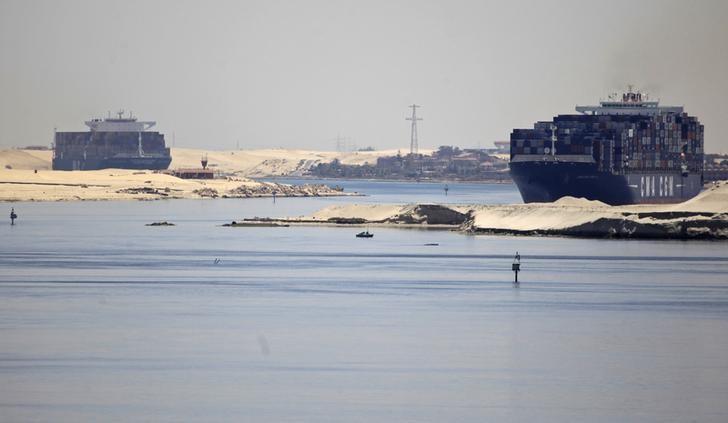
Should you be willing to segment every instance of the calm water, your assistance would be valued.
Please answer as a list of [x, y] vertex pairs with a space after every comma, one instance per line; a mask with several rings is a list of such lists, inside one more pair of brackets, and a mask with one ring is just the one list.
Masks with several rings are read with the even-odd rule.
[[[222, 228], [220, 224], [240, 217], [305, 214], [331, 203], [351, 201], [443, 201], [442, 185], [351, 182], [372, 197], [333, 199], [239, 200], [55, 203], [14, 203], [21, 217], [16, 227], [0, 224], [0, 421], [474, 421], [654, 421], [728, 421], [728, 250], [725, 243], [592, 240], [553, 238], [469, 236], [451, 232], [376, 228], [374, 239], [355, 239], [356, 229], [324, 227], [258, 228]], [[449, 202], [510, 202], [518, 196], [512, 185], [450, 184]], [[523, 257], [522, 286], [512, 286], [511, 257], [517, 249]], [[154, 220], [174, 220], [176, 227], [144, 227]]]
[[[364, 193], [368, 196], [355, 201], [361, 203], [434, 203], [473, 204], [506, 204], [521, 203], [522, 199], [514, 184], [497, 184], [438, 182], [405, 182], [383, 181], [351, 180], [300, 179], [292, 178], [276, 178], [265, 180], [296, 184], [324, 184], [332, 186], [337, 185], [344, 188], [345, 192], [355, 192]], [[445, 187], [449, 188], [445, 196]]]

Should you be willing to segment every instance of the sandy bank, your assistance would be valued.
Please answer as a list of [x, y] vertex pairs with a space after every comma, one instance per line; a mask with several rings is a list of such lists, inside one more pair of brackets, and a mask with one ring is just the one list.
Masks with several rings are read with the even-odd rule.
[[170, 168], [199, 167], [201, 155], [206, 154], [212, 168], [226, 172], [248, 177], [287, 176], [300, 176], [319, 163], [328, 163], [337, 158], [341, 163], [352, 165], [375, 164], [378, 157], [397, 155], [397, 150], [389, 150], [365, 152], [334, 152], [303, 150], [277, 149], [244, 150], [226, 151], [207, 151], [196, 149], [173, 148], [171, 153], [173, 158]]
[[514, 205], [477, 205], [473, 206], [425, 204], [413, 205], [339, 205], [327, 207], [309, 216], [279, 219], [284, 222], [295, 223], [419, 225], [424, 226], [435, 225], [439, 227], [446, 225], [471, 233], [484, 233], [560, 235], [598, 237], [689, 239], [728, 239], [728, 183], [723, 183], [709, 189], [687, 202], [673, 205], [639, 205], [614, 207], [598, 202], [572, 198], [563, 198], [553, 203], [518, 204]]
[[148, 200], [171, 198], [243, 198], [279, 196], [327, 196], [350, 195], [322, 185], [307, 185], [295, 186], [277, 183], [259, 182], [239, 177], [211, 180], [188, 180], [150, 171], [141, 171], [114, 169], [91, 171], [58, 171], [40, 170], [36, 173], [32, 170], [0, 169], [0, 201], [58, 201], [81, 200], [116, 200], [125, 199]]
[[38, 150], [0, 150], [0, 169], [4, 169], [8, 170], [13, 169], [20, 169], [31, 170], [35, 169], [42, 170], [51, 170], [52, 151]]
[[[283, 149], [238, 150], [230, 151], [210, 151], [198, 149], [171, 148], [172, 160], [169, 169], [188, 168], [200, 168], [200, 160], [203, 155], [207, 156], [211, 168], [226, 173], [246, 177], [289, 176], [300, 176], [319, 163], [328, 163], [336, 159], [346, 165], [362, 165], [366, 163], [375, 164], [378, 157], [397, 155], [397, 150], [368, 151], [356, 152], [336, 152]], [[24, 150], [0, 150], [0, 169], [13, 170], [51, 170], [52, 151]], [[423, 154], [430, 154], [429, 150]]]

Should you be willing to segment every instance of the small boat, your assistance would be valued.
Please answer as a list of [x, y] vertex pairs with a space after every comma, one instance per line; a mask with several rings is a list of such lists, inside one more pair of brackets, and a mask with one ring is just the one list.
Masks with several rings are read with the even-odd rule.
[[356, 234], [356, 237], [359, 238], [371, 238], [375, 235], [372, 233], [371, 233], [367, 230], [368, 231], [361, 232]]

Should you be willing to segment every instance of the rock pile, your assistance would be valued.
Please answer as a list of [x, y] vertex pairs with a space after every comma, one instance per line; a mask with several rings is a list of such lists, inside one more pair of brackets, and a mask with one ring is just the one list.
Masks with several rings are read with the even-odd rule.
[[193, 193], [198, 195], [201, 197], [206, 198], [204, 197], [211, 198], [216, 198], [220, 197], [218, 191], [212, 188], [201, 188], [199, 189], [193, 190]]
[[157, 195], [163, 197], [168, 197], [169, 189], [164, 190], [160, 190], [156, 188], [150, 187], [134, 187], [128, 188], [120, 189], [116, 191], [117, 193], [134, 194], [142, 194]]
[[289, 185], [274, 183], [263, 183], [257, 186], [245, 185], [241, 185], [234, 189], [227, 191], [223, 198], [241, 198], [278, 196], [283, 197], [309, 197], [326, 196], [341, 195], [341, 191], [329, 187], [325, 185], [319, 184]]

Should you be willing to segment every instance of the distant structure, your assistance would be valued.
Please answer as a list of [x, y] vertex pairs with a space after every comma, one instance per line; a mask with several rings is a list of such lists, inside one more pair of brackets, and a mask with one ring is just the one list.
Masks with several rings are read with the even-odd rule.
[[483, 150], [471, 149], [462, 149], [452, 146], [442, 146], [431, 154], [402, 155], [378, 156], [375, 163], [367, 163], [360, 165], [343, 164], [339, 161], [333, 161], [329, 163], [320, 163], [312, 167], [309, 171], [309, 175], [318, 177], [333, 178], [360, 178], [407, 179], [416, 178], [422, 180], [473, 180], [510, 181], [510, 176], [508, 172], [508, 163], [506, 159], [493, 156]]
[[189, 168], [181, 168], [173, 171], [172, 173], [173, 175], [182, 179], [214, 179], [214, 171], [211, 169]]
[[214, 171], [207, 168], [209, 162], [207, 153], [204, 153], [201, 158], [200, 162], [202, 167], [200, 168], [183, 168], [177, 169], [173, 171], [173, 175], [180, 178], [185, 179], [214, 179]]
[[728, 180], [728, 154], [705, 154], [704, 181], [707, 182], [711, 182], [723, 180]]
[[339, 134], [337, 134], [337, 136], [334, 140], [336, 144], [336, 151], [339, 152], [343, 152], [347, 151], [347, 143], [349, 139], [345, 137], [343, 137]]
[[411, 128], [411, 133], [410, 154], [413, 155], [419, 154], [418, 153], [417, 127], [416, 122], [423, 119], [416, 116], [416, 108], [421, 107], [421, 106], [414, 104], [407, 106], [412, 109], [412, 116], [405, 119], [412, 121]]
[[494, 141], [495, 151], [493, 151], [497, 154], [509, 154], [510, 152], [510, 141]]
[[85, 132], [55, 132], [52, 166], [53, 170], [93, 170], [109, 168], [136, 169], [167, 169], [171, 161], [170, 149], [165, 146], [164, 134], [150, 130], [156, 123], [152, 121], [139, 121], [129, 112], [128, 116], [124, 117], [124, 111], [119, 111], [114, 119], [110, 116], [105, 119], [94, 119], [84, 122], [90, 130]]

